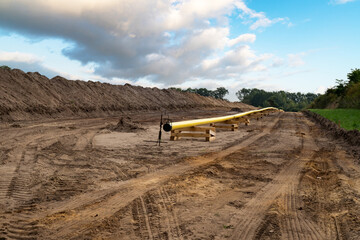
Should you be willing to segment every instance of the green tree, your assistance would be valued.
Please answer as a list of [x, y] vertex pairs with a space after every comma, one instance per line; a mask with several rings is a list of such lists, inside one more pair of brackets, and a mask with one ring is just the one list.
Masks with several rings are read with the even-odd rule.
[[243, 88], [236, 93], [237, 96], [241, 102], [249, 104], [258, 107], [269, 107], [271, 106], [283, 109], [287, 111], [298, 111], [303, 109], [309, 105], [318, 95], [311, 93], [303, 94], [299, 92], [295, 93], [291, 93], [283, 91], [277, 91], [269, 92], [259, 89], [254, 88], [252, 89], [247, 89]]
[[181, 92], [184, 91], [180, 88], [171, 87], [167, 89], [174, 90]]
[[251, 91], [251, 89], [242, 88], [242, 89], [237, 92], [236, 93], [237, 98], [241, 101], [243, 101], [245, 97], [249, 95]]
[[196, 90], [196, 93], [202, 96], [204, 96], [209, 97], [213, 95], [211, 91], [205, 88], [200, 88]]
[[348, 73], [347, 76], [348, 79], [350, 84], [353, 83], [355, 84], [356, 83], [360, 82], [360, 69], [354, 68], [356, 69], [352, 69], [352, 72]]
[[10, 70], [11, 70], [11, 68], [5, 65], [1, 65], [3, 66], [0, 66], [1, 69]]
[[193, 88], [189, 88], [185, 90], [182, 91], [187, 92], [196, 93], [202, 96], [211, 97], [220, 99], [224, 99], [224, 96], [229, 93], [228, 90], [223, 87], [220, 87], [213, 91], [205, 88], [198, 88], [191, 89]]
[[218, 99], [224, 99], [225, 95], [229, 93], [229, 92], [226, 88], [222, 87], [217, 88], [214, 92], [213, 90], [213, 93], [214, 97]]
[[325, 94], [320, 96], [314, 100], [310, 107], [313, 108], [360, 108], [360, 69], [351, 69], [351, 72], [347, 74], [348, 81], [340, 80], [336, 79], [336, 86], [332, 88], [327, 89]]

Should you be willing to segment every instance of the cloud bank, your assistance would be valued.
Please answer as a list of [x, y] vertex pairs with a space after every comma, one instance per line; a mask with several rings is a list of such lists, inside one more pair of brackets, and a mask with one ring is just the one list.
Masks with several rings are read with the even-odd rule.
[[230, 38], [229, 17], [235, 10], [242, 12], [240, 16], [248, 25], [250, 30], [263, 29], [277, 23], [284, 23], [289, 20], [285, 18], [268, 19], [264, 13], [260, 13], [248, 8], [243, 1], [235, 0], [210, 1], [206, 0], [105, 0], [101, 1], [95, 0], [53, 0], [49, 1], [37, 0], [32, 1], [24, 0], [1, 0], [0, 5], [0, 26], [30, 37], [39, 39], [48, 38], [59, 38], [68, 41], [70, 47], [63, 49], [62, 53], [71, 59], [80, 61], [84, 65], [90, 63], [95, 64], [95, 74], [108, 79], [117, 78], [128, 79], [134, 81], [145, 78], [152, 82], [167, 85], [181, 84], [186, 81], [200, 79], [212, 79], [220, 80], [236, 78], [245, 73], [264, 70], [280, 61], [269, 54], [257, 54], [250, 46], [256, 39], [256, 35], [252, 33], [244, 33]]
[[12, 68], [25, 69], [32, 72], [39, 72], [51, 78], [51, 77], [55, 77], [56, 76], [61, 74], [55, 70], [49, 68], [45, 66], [44, 65], [43, 60], [36, 56], [35, 55], [18, 52], [10, 52], [0, 51], [0, 65], [10, 65]]

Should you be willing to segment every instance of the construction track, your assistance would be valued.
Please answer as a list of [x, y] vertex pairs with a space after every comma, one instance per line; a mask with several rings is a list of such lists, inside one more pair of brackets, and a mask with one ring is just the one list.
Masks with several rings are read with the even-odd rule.
[[257, 121], [252, 121], [250, 126], [241, 126], [237, 132], [219, 131], [215, 142], [210, 143], [199, 140], [185, 140], [165, 143], [160, 147], [150, 140], [156, 139], [158, 128], [154, 114], [147, 114], [146, 131], [132, 133], [112, 133], [103, 128], [115, 119], [90, 119], [21, 123], [21, 128], [3, 126], [0, 130], [0, 239], [360, 239], [360, 167], [341, 142], [327, 138], [320, 128], [299, 113], [276, 113]]

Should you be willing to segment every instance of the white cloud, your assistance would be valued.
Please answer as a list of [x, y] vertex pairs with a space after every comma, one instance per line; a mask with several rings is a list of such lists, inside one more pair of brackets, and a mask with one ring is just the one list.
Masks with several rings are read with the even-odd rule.
[[41, 62], [42, 60], [38, 57], [32, 54], [19, 52], [10, 52], [0, 51], [0, 61], [5, 62], [22, 62], [31, 64], [34, 63]]
[[284, 65], [284, 60], [281, 58], [275, 57], [273, 60], [273, 62], [271, 66], [272, 67], [276, 68], [279, 67], [280, 67]]
[[243, 34], [234, 39], [230, 39], [228, 40], [228, 44], [229, 46], [233, 46], [239, 43], [244, 43], [248, 42], [251, 43], [255, 42], [256, 38], [256, 35], [255, 34], [251, 34], [247, 33], [248, 34]]
[[[257, 12], [247, 7], [244, 2], [241, 1], [236, 3], [237, 8], [242, 10], [242, 12], [239, 17], [246, 20], [246, 23], [251, 23], [250, 28], [252, 30], [254, 30], [268, 27], [276, 23], [280, 22], [284, 23], [289, 22], [289, 18], [277, 18], [271, 19], [267, 18], [265, 13], [261, 12]], [[257, 19], [255, 21], [251, 20], [253, 19]], [[291, 24], [292, 23], [288, 23], [288, 25]], [[246, 19], [248, 18], [250, 18], [251, 19]]]
[[234, 8], [234, 3], [238, 1], [234, 0], [210, 1], [206, 0], [178, 0], [175, 5], [173, 3], [169, 8], [169, 10], [165, 17], [166, 23], [166, 28], [170, 30], [177, 30], [183, 28], [187, 28], [192, 27], [195, 22], [198, 24], [205, 23], [205, 20], [212, 18], [220, 18], [224, 15], [230, 13]]
[[[27, 72], [39, 72], [47, 76], [52, 77], [56, 76], [61, 74], [59, 72], [44, 65], [44, 63], [43, 59], [39, 58], [39, 57], [32, 54], [19, 52], [10, 52], [0, 51], [0, 65], [4, 65], [8, 66], [12, 68], [17, 68]], [[70, 75], [66, 75], [67, 78]]]
[[199, 51], [199, 49], [213, 50], [220, 49], [224, 48], [226, 44], [227, 40], [227, 36], [229, 35], [229, 29], [227, 28], [212, 28], [214, 27], [206, 29], [196, 31], [192, 34], [193, 35], [188, 37], [188, 39], [184, 44], [184, 51], [188, 52], [193, 51]]
[[[61, 76], [70, 79], [82, 79], [81, 75], [71, 74], [67, 72], [62, 72], [55, 69], [51, 67], [47, 66], [45, 58], [41, 58], [33, 54], [21, 52], [10, 52], [0, 51], [0, 65], [4, 65], [8, 66], [12, 68], [20, 69], [26, 72], [38, 72], [50, 78], [57, 76]], [[94, 79], [95, 78], [103, 80], [100, 76], [92, 75]], [[82, 71], [91, 71], [91, 69], [83, 68]]]
[[[219, 1], [197, 0], [139, 0], [135, 1], [131, 0], [53, 0], [49, 1], [37, 0], [32, 1], [24, 0], [1, 0], [0, 5], [0, 26], [31, 37], [44, 38], [57, 38], [64, 39], [71, 45], [61, 52], [70, 59], [80, 61], [83, 65], [95, 64], [91, 70], [98, 79], [124, 79], [135, 82], [141, 79], [155, 83], [167, 85], [176, 84], [196, 79], [219, 79], [234, 78], [248, 72], [257, 71], [264, 71], [273, 65], [264, 62], [271, 61], [272, 56], [255, 52], [248, 44], [256, 40], [256, 34], [244, 33], [234, 38], [230, 38], [230, 27], [227, 19], [235, 9], [242, 11], [242, 17], [251, 19], [250, 30], [261, 29], [280, 22], [284, 23], [289, 20], [285, 18], [267, 18], [265, 13], [255, 11], [247, 7], [243, 0], [225, 0]], [[19, 56], [13, 62], [31, 63], [38, 66], [46, 64], [34, 56]]]
[[288, 54], [288, 62], [289, 66], [294, 67], [296, 67], [304, 65], [305, 63], [303, 59], [303, 57], [307, 54], [303, 52], [295, 54]]
[[319, 86], [315, 91], [314, 93], [320, 94], [324, 94], [326, 92], [327, 88], [324, 86]]
[[345, 4], [349, 2], [353, 2], [357, 0], [331, 0], [330, 3], [333, 4]]
[[264, 18], [260, 18], [250, 26], [250, 29], [255, 30], [259, 28], [263, 28], [268, 27], [276, 23], [285, 21], [285, 19], [283, 18], [279, 18], [273, 19], [271, 20], [265, 17]]

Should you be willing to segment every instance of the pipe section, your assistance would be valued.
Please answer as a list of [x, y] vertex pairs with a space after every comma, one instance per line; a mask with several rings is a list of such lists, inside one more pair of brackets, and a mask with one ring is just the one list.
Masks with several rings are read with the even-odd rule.
[[251, 116], [252, 114], [259, 113], [264, 113], [269, 112], [280, 111], [279, 109], [272, 107], [268, 107], [262, 109], [245, 112], [233, 115], [211, 118], [202, 119], [190, 120], [178, 122], [169, 123], [169, 122], [164, 124], [163, 127], [164, 131], [169, 132], [169, 131], [181, 128], [190, 127], [200, 125], [211, 124], [209, 123], [223, 122], [229, 120], [234, 120], [248, 116]]

